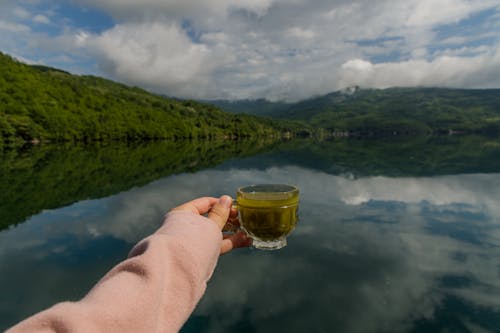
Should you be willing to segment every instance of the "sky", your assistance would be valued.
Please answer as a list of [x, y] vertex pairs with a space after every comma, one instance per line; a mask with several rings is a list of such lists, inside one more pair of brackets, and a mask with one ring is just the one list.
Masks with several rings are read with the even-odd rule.
[[59, 68], [78, 74], [89, 74], [101, 76], [170, 96], [199, 99], [258, 99], [296, 101], [357, 85], [363, 88], [376, 88], [426, 86], [460, 88], [500, 88], [500, 0], [191, 0], [68, 0], [26, 0], [16, 1], [0, 0], [0, 50], [24, 62], [42, 64]]

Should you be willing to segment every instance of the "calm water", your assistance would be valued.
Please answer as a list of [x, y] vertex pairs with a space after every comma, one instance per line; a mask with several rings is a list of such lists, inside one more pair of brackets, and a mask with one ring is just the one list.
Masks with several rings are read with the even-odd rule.
[[244, 249], [222, 256], [204, 297], [182, 332], [500, 332], [500, 145], [497, 140], [474, 138], [423, 138], [409, 140], [371, 142], [352, 140], [327, 141], [318, 143], [303, 141], [275, 144], [267, 148], [264, 143], [184, 144], [162, 143], [140, 146], [71, 147], [43, 148], [17, 153], [3, 154], [0, 166], [0, 222], [3, 228], [0, 234], [0, 330], [58, 301], [79, 298], [110, 268], [125, 257], [132, 246], [159, 226], [163, 214], [170, 208], [198, 196], [233, 194], [238, 186], [256, 183], [292, 183], [301, 188], [300, 220], [285, 249], [270, 252]]

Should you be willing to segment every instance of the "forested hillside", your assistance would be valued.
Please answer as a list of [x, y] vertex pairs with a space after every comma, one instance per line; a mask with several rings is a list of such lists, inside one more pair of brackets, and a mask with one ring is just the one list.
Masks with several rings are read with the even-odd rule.
[[226, 112], [237, 113], [237, 114], [242, 113], [251, 114], [259, 116], [266, 116], [266, 117], [279, 115], [284, 113], [288, 109], [293, 105], [291, 103], [281, 102], [272, 102], [264, 99], [260, 99], [252, 100], [249, 99], [245, 100], [237, 100], [233, 101], [227, 100], [214, 100], [208, 101], [208, 103], [219, 107]]
[[[6, 144], [17, 144], [29, 141], [79, 141], [177, 139], [263, 137], [276, 136], [292, 132], [309, 136], [312, 132], [325, 133], [344, 133], [361, 135], [410, 134], [459, 132], [496, 134], [500, 133], [500, 89], [474, 90], [429, 88], [351, 89], [340, 91], [292, 104], [286, 103], [275, 103], [262, 100], [248, 101], [213, 101], [231, 114], [221, 111], [218, 107], [194, 101], [182, 101], [153, 94], [136, 87], [131, 87], [93, 76], [78, 76], [53, 68], [24, 64], [0, 52], [0, 147]], [[275, 118], [261, 118], [255, 115]]]
[[276, 135], [288, 129], [274, 121], [260, 119], [254, 116], [228, 114], [213, 106], [192, 101], [179, 101], [152, 94], [138, 88], [133, 88], [104, 79], [92, 76], [79, 76], [48, 67], [26, 65], [0, 52], [0, 145], [34, 140], [47, 141], [84, 141], [109, 140], [166, 139], [266, 136]]
[[400, 133], [425, 132], [469, 132], [498, 133], [500, 129], [500, 90], [470, 90], [427, 88], [393, 88], [382, 90], [360, 90], [343, 98], [338, 97], [335, 103], [321, 103], [315, 106], [311, 104], [309, 109], [298, 105], [291, 112], [294, 118], [303, 119], [302, 114], [307, 114], [307, 120], [313, 125], [320, 125], [329, 129], [340, 131], [345, 130], [365, 132], [396, 132]]
[[[283, 108], [283, 104], [266, 104], [267, 115], [280, 119], [290, 119], [306, 122], [314, 127], [318, 127], [337, 132], [354, 132], [360, 134], [386, 134], [390, 133], [407, 134], [451, 132], [463, 132], [500, 133], [500, 89], [470, 90], [463, 89], [419, 88], [362, 89], [356, 87], [347, 90], [334, 92], [326, 95], [302, 101]], [[251, 110], [248, 101], [232, 102], [231, 106], [233, 110], [238, 110], [238, 105], [242, 106], [241, 110]], [[224, 104], [219, 104], [224, 108]]]

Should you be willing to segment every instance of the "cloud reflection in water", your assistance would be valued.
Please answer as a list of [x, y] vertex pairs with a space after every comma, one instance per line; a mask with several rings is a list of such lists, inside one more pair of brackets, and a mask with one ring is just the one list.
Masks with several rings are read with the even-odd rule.
[[[423, 178], [396, 178], [376, 177], [353, 179], [297, 167], [275, 167], [264, 170], [233, 168], [228, 170], [214, 169], [174, 176], [100, 200], [83, 201], [68, 207], [41, 213], [25, 223], [0, 234], [0, 267], [11, 267], [13, 274], [26, 274], [26, 267], [40, 267], [39, 276], [44, 290], [75, 289], [74, 284], [58, 285], [61, 281], [82, 273], [82, 253], [98, 247], [106, 258], [99, 262], [99, 269], [83, 266], [94, 270], [76, 292], [59, 292], [63, 296], [83, 294], [98, 275], [124, 256], [131, 246], [157, 228], [165, 211], [196, 196], [232, 194], [238, 186], [259, 183], [293, 183], [301, 188], [300, 220], [285, 249], [273, 253], [249, 249], [241, 250], [222, 257], [205, 296], [184, 330], [215, 332], [238, 330], [243, 331], [340, 331], [345, 332], [406, 331], [426, 326], [493, 330], [499, 319], [483, 321], [484, 318], [500, 318], [499, 248], [500, 243], [499, 220], [500, 174], [459, 175]], [[59, 297], [49, 292], [41, 293], [39, 283], [24, 286], [23, 294], [48, 298], [42, 304], [58, 301]], [[458, 304], [469, 312], [451, 311], [446, 322], [440, 319], [441, 313]], [[53, 261], [54, 270], [42, 270], [48, 259]], [[17, 281], [14, 275], [8, 282]]]

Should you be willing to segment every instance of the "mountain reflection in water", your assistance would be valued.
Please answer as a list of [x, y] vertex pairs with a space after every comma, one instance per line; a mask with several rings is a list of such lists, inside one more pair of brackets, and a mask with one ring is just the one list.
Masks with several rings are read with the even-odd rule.
[[[222, 256], [204, 297], [185, 326], [182, 332], [272, 332], [279, 331], [302, 332], [365, 332], [496, 331], [500, 325], [500, 281], [499, 277], [500, 237], [500, 170], [474, 168], [462, 161], [464, 172], [444, 172], [395, 174], [409, 166], [392, 166], [391, 172], [363, 173], [367, 161], [361, 161], [349, 170], [349, 163], [326, 166], [330, 156], [335, 156], [335, 150], [327, 150], [322, 158], [315, 154], [321, 150], [298, 146], [295, 152], [289, 144], [252, 157], [234, 158], [216, 166], [192, 173], [171, 175], [138, 187], [99, 199], [82, 200], [62, 208], [42, 211], [16, 227], [0, 232], [0, 329], [62, 299], [78, 299], [113, 265], [123, 259], [133, 244], [155, 230], [166, 210], [195, 196], [233, 194], [238, 186], [259, 183], [293, 183], [301, 188], [300, 221], [284, 249], [272, 252], [244, 249]], [[426, 164], [433, 162], [448, 169], [459, 168], [454, 164], [430, 159]], [[307, 149], [311, 152], [307, 161], [295, 162]], [[488, 152], [482, 151], [483, 168], [488, 167]], [[373, 156], [374, 165], [390, 164]], [[359, 144], [352, 147], [353, 154], [361, 154]], [[342, 160], [356, 160], [354, 156]]]

